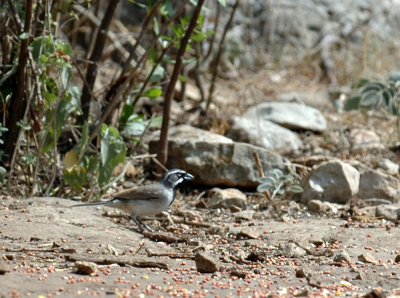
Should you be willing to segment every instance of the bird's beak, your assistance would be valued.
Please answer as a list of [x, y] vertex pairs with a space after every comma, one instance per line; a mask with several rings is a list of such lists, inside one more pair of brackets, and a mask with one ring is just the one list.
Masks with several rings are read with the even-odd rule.
[[186, 173], [184, 177], [185, 180], [191, 180], [195, 177], [194, 176], [188, 173]]

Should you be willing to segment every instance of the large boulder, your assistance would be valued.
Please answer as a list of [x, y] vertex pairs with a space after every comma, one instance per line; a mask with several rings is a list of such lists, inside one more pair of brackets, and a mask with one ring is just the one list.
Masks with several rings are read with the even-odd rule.
[[[211, 186], [250, 187], [254, 187], [258, 185], [258, 172], [254, 157], [254, 153], [258, 154], [262, 166], [265, 171], [276, 168], [287, 171], [289, 162], [281, 156], [266, 149], [248, 144], [235, 142], [226, 137], [204, 130], [185, 125], [175, 126], [170, 128], [168, 143], [169, 148], [168, 153], [168, 162], [167, 166], [170, 168], [181, 168], [186, 169], [196, 177], [196, 182], [202, 184]], [[157, 152], [158, 136], [154, 136], [156, 137], [148, 143], [150, 152]]]
[[319, 110], [315, 108], [299, 103], [292, 102], [264, 102], [249, 109], [243, 116], [247, 118], [256, 119], [269, 120], [289, 129], [308, 130], [319, 132], [325, 131], [327, 127], [327, 123], [325, 118]]
[[355, 168], [350, 165], [338, 160], [328, 161], [321, 164], [314, 169], [307, 175], [303, 181], [303, 185], [304, 191], [301, 198], [302, 203], [307, 203], [311, 200], [317, 200], [338, 203], [345, 203], [356, 194], [359, 192], [360, 174]]
[[227, 135], [229, 137], [236, 141], [248, 143], [268, 149], [285, 153], [299, 150], [304, 145], [297, 134], [286, 128], [280, 126], [268, 120], [245, 116], [239, 117], [232, 118], [233, 124]]

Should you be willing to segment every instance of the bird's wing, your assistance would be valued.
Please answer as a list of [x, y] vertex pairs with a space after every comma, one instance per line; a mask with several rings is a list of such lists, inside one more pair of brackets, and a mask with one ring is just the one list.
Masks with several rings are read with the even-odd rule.
[[148, 185], [130, 190], [131, 191], [125, 191], [114, 195], [114, 201], [115, 199], [124, 200], [154, 200], [160, 198], [162, 194], [163, 189], [158, 185], [154, 184], [150, 184], [152, 185]]

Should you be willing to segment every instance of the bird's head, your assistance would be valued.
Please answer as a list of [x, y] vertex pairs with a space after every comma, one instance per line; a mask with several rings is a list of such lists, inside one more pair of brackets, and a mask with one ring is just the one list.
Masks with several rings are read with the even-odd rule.
[[174, 169], [170, 170], [166, 173], [161, 181], [162, 184], [168, 187], [170, 187], [174, 189], [181, 183], [187, 180], [190, 180], [194, 178], [194, 176], [181, 169]]

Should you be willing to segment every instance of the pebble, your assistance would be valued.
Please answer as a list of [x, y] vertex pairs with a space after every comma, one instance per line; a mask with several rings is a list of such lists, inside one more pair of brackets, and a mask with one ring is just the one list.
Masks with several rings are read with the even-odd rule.
[[200, 252], [195, 255], [195, 260], [197, 271], [203, 273], [213, 273], [219, 270], [219, 263], [218, 259], [204, 252]]
[[0, 275], [2, 275], [8, 272], [9, 272], [9, 268], [7, 264], [3, 262], [0, 262]]
[[340, 262], [344, 261], [348, 263], [352, 262], [350, 256], [348, 252], [344, 250], [341, 250], [334, 255], [333, 260], [335, 262]]
[[75, 263], [75, 267], [77, 268], [78, 273], [86, 275], [89, 275], [96, 272], [97, 270], [97, 264], [96, 264], [92, 262], [82, 261], [78, 261]]
[[374, 257], [369, 253], [365, 253], [363, 254], [362, 254], [358, 256], [358, 260], [362, 262], [367, 263], [377, 264], [378, 262], [376, 258]]

